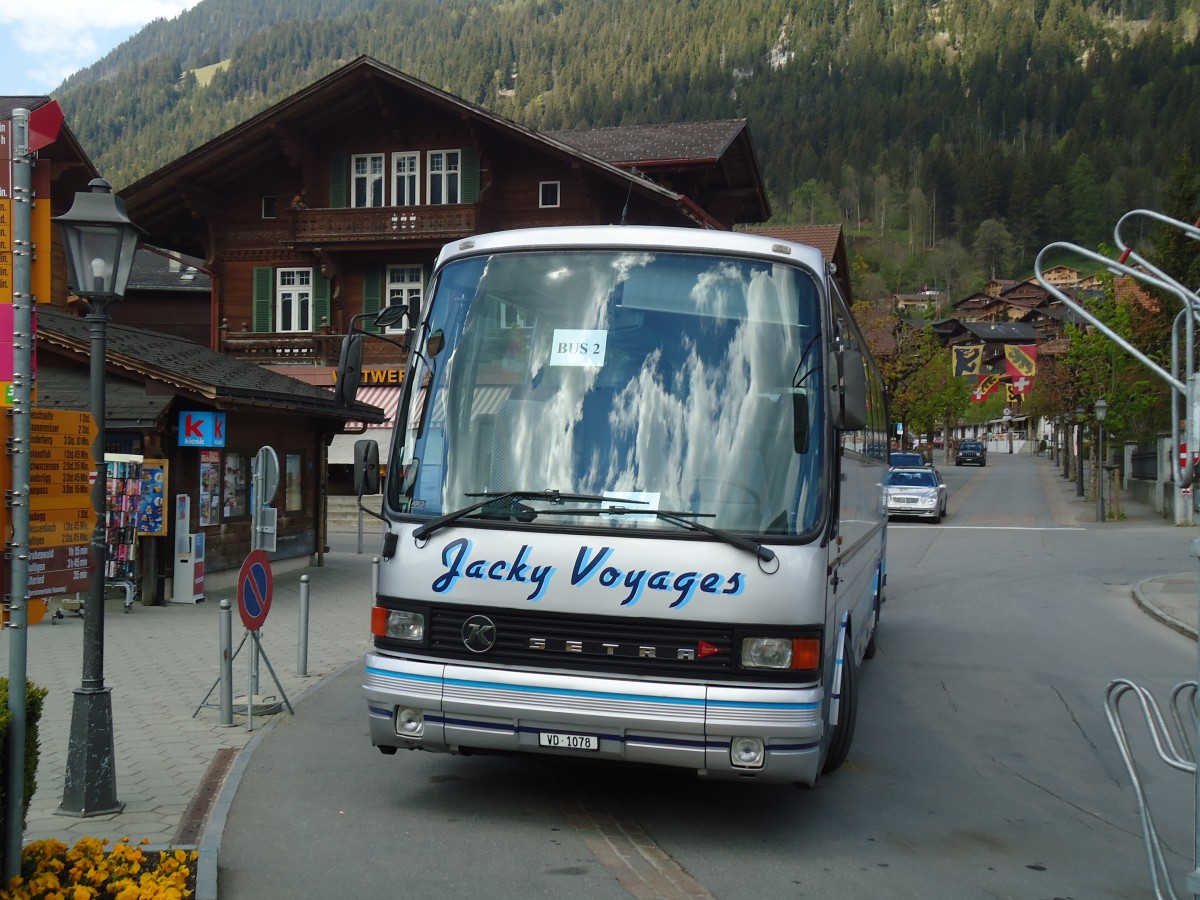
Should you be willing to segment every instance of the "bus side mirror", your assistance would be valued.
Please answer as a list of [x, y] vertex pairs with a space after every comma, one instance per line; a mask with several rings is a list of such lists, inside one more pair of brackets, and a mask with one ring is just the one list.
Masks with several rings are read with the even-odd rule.
[[378, 444], [375, 440], [365, 439], [356, 441], [354, 445], [354, 487], [356, 495], [360, 498], [366, 495], [373, 495], [378, 493], [380, 484], [379, 471], [379, 451]]
[[867, 423], [865, 363], [861, 352], [856, 348], [844, 346], [831, 352], [828, 373], [834, 401], [835, 428], [844, 431], [855, 431], [864, 428]]
[[364, 335], [358, 332], [352, 332], [345, 335], [342, 342], [336, 376], [335, 394], [340, 406], [349, 407], [355, 402], [362, 375], [362, 363]]

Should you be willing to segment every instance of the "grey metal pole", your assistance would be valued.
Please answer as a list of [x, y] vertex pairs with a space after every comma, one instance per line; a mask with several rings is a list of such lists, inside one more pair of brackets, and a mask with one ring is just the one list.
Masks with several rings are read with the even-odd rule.
[[[1200, 896], [1200, 777], [1195, 777], [1194, 782], [1195, 812], [1194, 817], [1194, 870], [1185, 876], [1185, 886], [1192, 895]], [[1188, 414], [1193, 415], [1200, 411], [1196, 401], [1200, 399], [1189, 395]], [[1200, 539], [1195, 539], [1190, 546], [1190, 552], [1193, 558], [1200, 559]], [[1195, 731], [1192, 737], [1198, 742], [1193, 746], [1200, 747], [1200, 714], [1195, 718]], [[1200, 680], [1200, 640], [1197, 644], [1198, 659], [1197, 669]], [[1200, 692], [1193, 702], [1200, 706]], [[1200, 596], [1198, 596], [1198, 611], [1200, 611]], [[1189, 389], [1193, 388], [1189, 383]]]
[[[249, 655], [249, 701], [251, 706], [259, 692], [259, 665], [258, 658], [259, 646], [257, 641], [252, 640]], [[252, 635], [258, 633], [252, 631]]]
[[1097, 471], [1099, 522], [1106, 522], [1106, 515], [1104, 491], [1105, 471], [1103, 423], [1101, 422], [1098, 431], [1098, 460]]
[[32, 317], [32, 167], [29, 146], [29, 109], [13, 110], [12, 205], [13, 212], [12, 233], [14, 341], [13, 377], [11, 526], [13, 534], [9, 549], [11, 560], [9, 596], [9, 665], [8, 670], [9, 752], [5, 761], [7, 810], [4, 821], [3, 885], [20, 872], [22, 862], [25, 759], [27, 732], [26, 690], [27, 686], [29, 519], [31, 422], [32, 347], [34, 339]]
[[310, 586], [310, 577], [306, 573], [300, 577], [300, 599], [297, 656], [297, 676], [307, 677], [307, 654], [309, 623]]
[[1085, 496], [1084, 487], [1084, 475], [1083, 470], [1084, 458], [1083, 435], [1083, 426], [1081, 421], [1077, 426], [1078, 434], [1078, 447], [1076, 461], [1076, 496], [1081, 497]]
[[62, 804], [57, 813], [85, 817], [117, 813], [125, 804], [117, 799], [115, 779], [115, 751], [110, 689], [105, 687], [103, 671], [106, 539], [105, 506], [107, 483], [104, 457], [106, 410], [106, 336], [109, 300], [102, 299], [89, 300], [88, 324], [90, 341], [90, 404], [97, 431], [92, 453], [96, 476], [91, 495], [96, 519], [91, 542], [91, 583], [85, 606], [83, 634], [83, 674], [81, 687], [75, 690]]
[[219, 602], [219, 633], [220, 665], [219, 676], [220, 680], [219, 721], [222, 726], [233, 726], [232, 625], [231, 601], [227, 598], [222, 598]]

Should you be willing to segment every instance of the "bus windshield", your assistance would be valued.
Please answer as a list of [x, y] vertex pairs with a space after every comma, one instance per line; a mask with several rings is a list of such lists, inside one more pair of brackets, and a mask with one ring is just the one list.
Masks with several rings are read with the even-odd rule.
[[826, 506], [822, 319], [816, 278], [805, 268], [752, 258], [639, 250], [587, 249], [510, 251], [453, 260], [440, 271], [410, 364], [412, 370], [389, 466], [388, 504], [401, 516], [424, 522], [476, 505], [461, 525], [499, 519], [525, 526], [680, 530], [681, 516], [711, 528], [753, 535], [813, 536]]

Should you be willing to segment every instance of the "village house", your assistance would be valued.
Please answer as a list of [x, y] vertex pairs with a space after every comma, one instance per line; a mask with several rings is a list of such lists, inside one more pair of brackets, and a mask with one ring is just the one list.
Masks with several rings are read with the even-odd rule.
[[[156, 245], [197, 258], [211, 285], [212, 349], [332, 390], [342, 336], [388, 305], [406, 304], [411, 315], [367, 344], [359, 400], [383, 409], [385, 430], [394, 420], [406, 359], [404, 337], [422, 303], [436, 254], [445, 243], [481, 232], [532, 226], [625, 223], [724, 229], [769, 219], [770, 209], [745, 120], [548, 134], [537, 133], [364, 56], [120, 191], [131, 217]], [[362, 434], [330, 435], [328, 492], [349, 493], [353, 442]]]

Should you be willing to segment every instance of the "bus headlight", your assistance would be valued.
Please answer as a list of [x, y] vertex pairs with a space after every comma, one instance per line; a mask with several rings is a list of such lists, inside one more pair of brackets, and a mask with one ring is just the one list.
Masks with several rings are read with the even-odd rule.
[[741, 661], [743, 666], [758, 668], [787, 669], [791, 667], [792, 649], [792, 641], [787, 638], [777, 637], [775, 638], [747, 638], [743, 640]]
[[413, 643], [423, 643], [425, 639], [426, 619], [424, 613], [408, 610], [398, 610], [377, 606], [372, 608], [372, 632], [375, 637], [388, 638]]
[[741, 665], [746, 668], [786, 670], [815, 670], [819, 667], [820, 653], [820, 639], [815, 637], [798, 638], [790, 637], [759, 637], [757, 638], [744, 638], [742, 642]]

